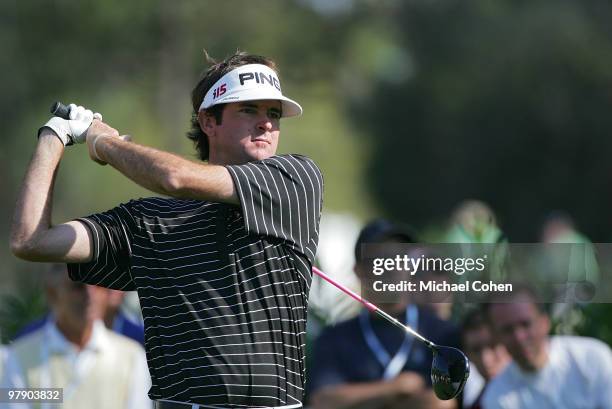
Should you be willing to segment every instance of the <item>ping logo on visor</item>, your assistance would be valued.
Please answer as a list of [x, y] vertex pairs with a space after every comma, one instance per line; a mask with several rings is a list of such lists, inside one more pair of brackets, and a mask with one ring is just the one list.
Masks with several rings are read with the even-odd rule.
[[271, 74], [267, 75], [262, 72], [248, 72], [239, 74], [239, 80], [241, 85], [244, 85], [246, 81], [253, 80], [253, 79], [259, 84], [264, 84], [265, 81], [270, 85], [276, 87], [280, 92], [281, 90], [280, 83], [278, 79], [275, 75]]
[[226, 74], [215, 83], [206, 94], [199, 108], [199, 112], [214, 105], [226, 103], [259, 100], [277, 100], [281, 101], [282, 107], [282, 116], [287, 117], [301, 115], [302, 109], [298, 103], [286, 97], [282, 94], [280, 81], [273, 69], [261, 64], [248, 64], [237, 68]]

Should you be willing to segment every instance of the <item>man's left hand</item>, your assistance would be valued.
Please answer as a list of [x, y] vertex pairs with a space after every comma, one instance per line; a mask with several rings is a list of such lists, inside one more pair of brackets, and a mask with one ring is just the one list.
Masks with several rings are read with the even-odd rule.
[[117, 138], [123, 140], [130, 140], [128, 135], [120, 136], [118, 131], [100, 120], [94, 119], [91, 125], [87, 131], [85, 137], [88, 147], [90, 158], [100, 165], [105, 165], [108, 164], [99, 157], [99, 148], [103, 139], [106, 138]]

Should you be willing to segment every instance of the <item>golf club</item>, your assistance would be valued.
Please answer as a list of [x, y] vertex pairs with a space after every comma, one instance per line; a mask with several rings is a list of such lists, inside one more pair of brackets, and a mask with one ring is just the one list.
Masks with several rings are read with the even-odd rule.
[[69, 115], [70, 109], [65, 105], [60, 102], [56, 102], [54, 103], [53, 103], [50, 109], [51, 114], [58, 117], [65, 119], [69, 119]]
[[431, 350], [433, 354], [433, 358], [431, 372], [432, 385], [435, 393], [438, 398], [442, 400], [448, 400], [453, 398], [459, 394], [463, 388], [469, 376], [470, 369], [468, 359], [459, 349], [451, 347], [437, 345], [425, 338], [410, 327], [402, 323], [362, 297], [334, 280], [317, 268], [313, 266], [312, 271], [320, 277], [361, 303], [372, 312], [377, 314], [389, 322], [425, 343]]
[[[55, 116], [68, 120], [71, 118], [69, 116], [70, 112], [70, 108], [58, 101], [51, 105], [50, 109], [50, 113]], [[125, 141], [131, 141], [132, 137], [129, 135], [122, 135], [121, 138]]]

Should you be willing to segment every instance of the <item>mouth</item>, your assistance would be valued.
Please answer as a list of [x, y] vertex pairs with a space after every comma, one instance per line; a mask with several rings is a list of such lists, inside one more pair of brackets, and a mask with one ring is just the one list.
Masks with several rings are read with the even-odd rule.
[[535, 355], [534, 351], [533, 351], [529, 348], [524, 348], [524, 347], [519, 349], [519, 355], [523, 361], [527, 361], [528, 362], [532, 360]]
[[252, 140], [252, 142], [257, 143], [257, 142], [269, 144], [268, 145], [272, 144], [270, 143], [272, 142], [267, 139], [263, 138], [256, 138]]

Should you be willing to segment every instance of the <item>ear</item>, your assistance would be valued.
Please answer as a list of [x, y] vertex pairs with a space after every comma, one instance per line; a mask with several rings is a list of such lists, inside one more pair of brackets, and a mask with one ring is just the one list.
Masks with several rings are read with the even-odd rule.
[[214, 135], [214, 132], [216, 128], [217, 124], [216, 120], [214, 116], [205, 111], [200, 111], [198, 114], [198, 122], [202, 131], [208, 136]]

